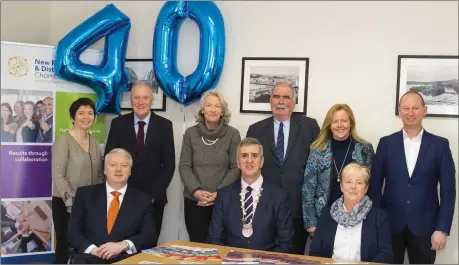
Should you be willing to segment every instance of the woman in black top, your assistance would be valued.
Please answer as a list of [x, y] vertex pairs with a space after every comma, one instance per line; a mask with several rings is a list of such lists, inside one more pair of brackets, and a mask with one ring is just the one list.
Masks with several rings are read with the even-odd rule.
[[24, 103], [24, 114], [26, 118], [26, 119], [23, 123], [19, 128], [16, 134], [16, 141], [19, 142], [36, 142], [40, 125], [38, 121], [36, 119], [36, 106], [32, 101], [28, 101]]

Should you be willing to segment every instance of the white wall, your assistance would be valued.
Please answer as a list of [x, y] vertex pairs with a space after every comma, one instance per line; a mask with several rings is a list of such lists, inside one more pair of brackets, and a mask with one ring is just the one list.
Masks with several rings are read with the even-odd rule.
[[50, 15], [49, 9], [50, 5], [50, 2], [32, 1], [21, 1], [21, 3], [17, 3], [16, 1], [1, 1], [1, 41], [11, 41], [29, 43], [39, 43], [41, 44], [48, 43], [49, 39]]
[[[329, 107], [336, 103], [348, 103], [355, 112], [360, 134], [377, 146], [379, 138], [400, 129], [401, 123], [398, 117], [394, 115], [396, 92], [397, 56], [403, 54], [458, 55], [458, 2], [371, 2], [317, 2], [308, 1], [300, 2], [260, 1], [242, 2], [217, 2], [225, 21], [227, 43], [226, 58], [223, 74], [217, 89], [225, 95], [233, 114], [232, 123], [244, 136], [250, 124], [268, 115], [239, 114], [241, 67], [241, 57], [310, 57], [310, 63], [307, 113], [321, 124]], [[37, 27], [22, 26], [20, 36], [10, 30], [4, 34], [4, 21], [18, 21], [15, 15], [22, 13], [24, 3], [11, 4], [7, 6], [9, 14], [4, 20], [4, 6], [2, 1], [2, 40], [22, 40], [21, 35], [28, 35], [30, 42], [55, 45], [69, 31], [109, 2], [50, 2], [48, 11], [42, 13], [34, 12], [35, 21], [48, 19], [48, 23], [43, 23], [41, 32], [46, 32], [48, 39], [44, 40], [36, 35]], [[151, 58], [152, 42], [155, 21], [163, 2], [115, 1], [116, 6], [131, 18], [132, 25], [127, 58]], [[183, 219], [182, 187], [177, 169], [168, 191], [169, 204], [166, 210], [160, 242], [178, 238], [188, 239]], [[198, 63], [199, 32], [194, 23], [187, 21], [182, 26], [179, 43], [179, 63], [181, 72], [188, 75]], [[180, 105], [168, 99], [166, 113], [157, 113], [173, 121], [177, 161], [181, 148], [184, 115], [186, 120], [186, 127], [193, 125], [193, 114], [195, 105], [187, 107], [183, 111]], [[426, 118], [425, 129], [449, 139], [455, 162], [458, 166], [458, 119], [448, 118]], [[458, 263], [457, 202], [456, 210], [447, 248], [437, 255], [437, 263]], [[100, 42], [95, 48], [102, 47]]]

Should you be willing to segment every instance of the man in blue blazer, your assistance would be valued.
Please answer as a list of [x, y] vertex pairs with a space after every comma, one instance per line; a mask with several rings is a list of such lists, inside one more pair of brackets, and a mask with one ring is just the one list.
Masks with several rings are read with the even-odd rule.
[[273, 184], [263, 181], [261, 170], [264, 161], [263, 148], [260, 142], [253, 138], [245, 138], [239, 145], [237, 155], [238, 166], [243, 174], [241, 180], [219, 190], [214, 207], [207, 241], [211, 244], [223, 245], [242, 248], [278, 252], [291, 253], [292, 247], [293, 228], [291, 215], [286, 194], [282, 189]]
[[[436, 251], [445, 248], [448, 234], [449, 235], [454, 213], [456, 192], [455, 173], [455, 167], [448, 140], [425, 131], [422, 124], [423, 117], [427, 114], [427, 108], [421, 95], [413, 91], [409, 91], [401, 97], [399, 107], [399, 114], [403, 122], [403, 129], [391, 135], [381, 138], [377, 150], [372, 169], [372, 176], [369, 195], [376, 205], [380, 206], [388, 212], [391, 226], [394, 263], [403, 263], [406, 249], [411, 263], [434, 264], [436, 255]], [[440, 204], [438, 198], [438, 183], [440, 183]], [[385, 180], [384, 192], [382, 186]]]

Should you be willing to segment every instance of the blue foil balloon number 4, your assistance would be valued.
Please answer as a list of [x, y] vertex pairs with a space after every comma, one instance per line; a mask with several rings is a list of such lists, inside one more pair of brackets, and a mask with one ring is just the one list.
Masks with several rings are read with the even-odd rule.
[[[116, 8], [112, 3], [89, 18], [66, 35], [59, 43], [56, 50], [55, 61], [55, 73], [63, 79], [90, 87], [97, 93], [96, 112], [113, 113], [120, 114], [120, 100], [123, 92], [128, 90], [130, 83], [130, 77], [125, 67], [125, 60], [130, 28], [130, 19]], [[103, 37], [105, 37], [105, 44], [102, 62], [98, 65], [94, 65], [83, 63], [80, 59], [81, 53]]]
[[[208, 1], [170, 1], [165, 3], [160, 12], [156, 22], [153, 43], [153, 66], [157, 80], [164, 93], [178, 102], [183, 104], [188, 105], [198, 100], [204, 92], [215, 87], [221, 76], [224, 62], [225, 52], [225, 34], [223, 17], [215, 3]], [[200, 31], [200, 47], [199, 62], [197, 67], [193, 73], [185, 77], [180, 74], [177, 67], [177, 52], [178, 36], [181, 25], [186, 18], [189, 18], [196, 22]]]

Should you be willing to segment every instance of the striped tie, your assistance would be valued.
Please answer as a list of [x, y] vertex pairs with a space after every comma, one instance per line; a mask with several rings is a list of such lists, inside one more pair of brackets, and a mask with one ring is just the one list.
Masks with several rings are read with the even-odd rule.
[[246, 191], [244, 201], [245, 218], [245, 222], [246, 224], [250, 223], [253, 217], [253, 198], [251, 193], [253, 189], [251, 188], [253, 187], [248, 186], [246, 189]]
[[281, 164], [285, 163], [284, 162], [284, 140], [283, 123], [281, 122], [279, 126], [277, 141], [276, 146], [276, 156]]

